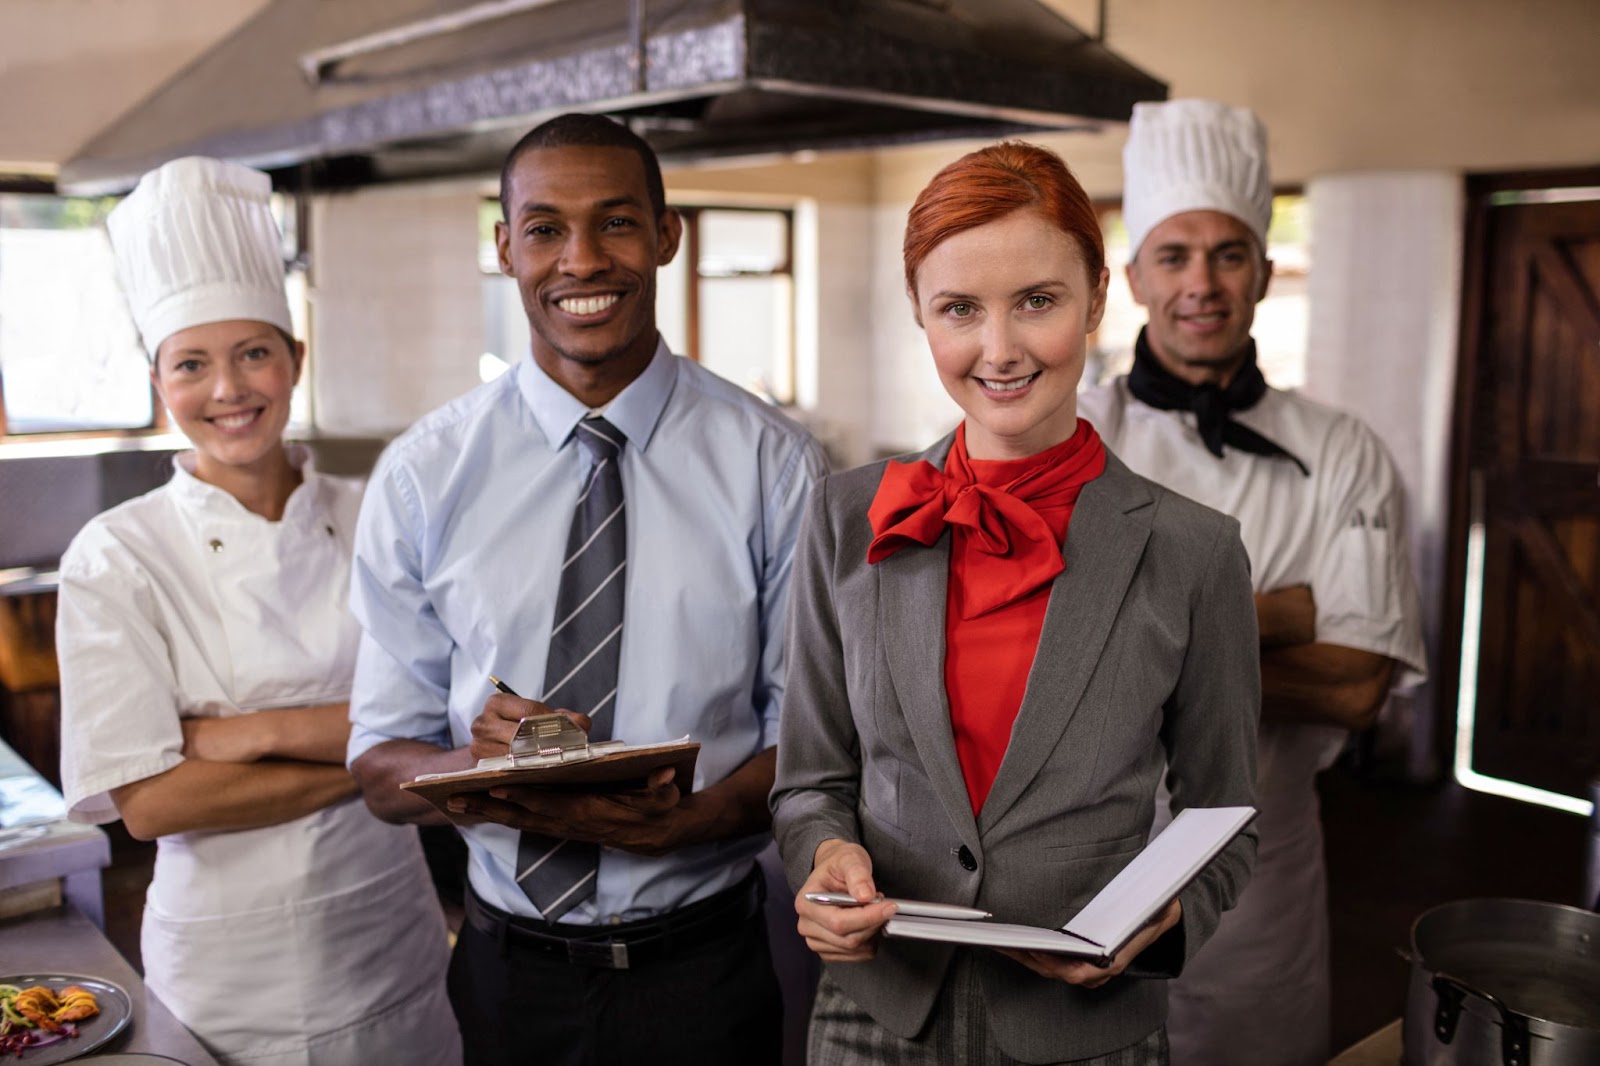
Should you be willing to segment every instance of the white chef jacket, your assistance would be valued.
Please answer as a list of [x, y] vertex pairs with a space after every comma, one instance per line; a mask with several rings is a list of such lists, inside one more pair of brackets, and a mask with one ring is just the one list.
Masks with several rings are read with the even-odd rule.
[[[117, 820], [111, 790], [163, 772], [183, 761], [180, 718], [233, 715], [348, 699], [358, 630], [347, 610], [351, 541], [362, 488], [356, 483], [317, 475], [301, 447], [290, 450], [304, 476], [277, 523], [251, 513], [231, 495], [192, 476], [193, 455], [178, 456], [170, 483], [94, 518], [75, 538], [62, 560], [57, 639], [62, 678], [62, 780], [71, 818], [97, 824]], [[388, 1063], [433, 1066], [460, 1062], [459, 1039], [445, 993], [446, 931], [413, 828], [382, 824], [355, 798], [284, 824], [249, 830], [185, 833], [160, 838], [141, 931], [146, 984], [224, 1062], [295, 1066]]]
[[[1124, 377], [1079, 396], [1079, 414], [1095, 425], [1106, 445], [1136, 472], [1239, 520], [1256, 592], [1307, 584], [1316, 602], [1316, 641], [1378, 653], [1397, 660], [1396, 685], [1416, 684], [1426, 672], [1419, 600], [1406, 537], [1403, 493], [1396, 470], [1375, 434], [1356, 418], [1292, 393], [1270, 388], [1256, 405], [1232, 416], [1308, 464], [1309, 478], [1292, 462], [1227, 447], [1220, 459], [1205, 449], [1191, 412], [1153, 409], [1134, 398]], [[1173, 1066], [1244, 1062], [1257, 1066], [1322, 1066], [1329, 1056], [1329, 994], [1326, 883], [1315, 775], [1332, 763], [1349, 734], [1336, 726], [1262, 719], [1258, 743], [1258, 856], [1251, 880], [1208, 944], [1170, 986], [1168, 1031]], [[1167, 821], [1165, 789], [1161, 790], [1156, 830]]]

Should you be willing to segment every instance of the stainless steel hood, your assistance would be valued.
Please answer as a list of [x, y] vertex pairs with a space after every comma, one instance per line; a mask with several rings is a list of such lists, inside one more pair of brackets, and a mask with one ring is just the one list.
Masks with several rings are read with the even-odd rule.
[[86, 194], [123, 191], [145, 170], [183, 154], [208, 154], [260, 165], [299, 187], [330, 187], [455, 174], [492, 172], [520, 134], [541, 119], [568, 110], [603, 111], [625, 120], [653, 144], [666, 163], [1083, 128], [1127, 120], [1134, 102], [1165, 98], [1167, 88], [1035, 0], [275, 0], [243, 27], [95, 138], [61, 168], [57, 183], [64, 192]]

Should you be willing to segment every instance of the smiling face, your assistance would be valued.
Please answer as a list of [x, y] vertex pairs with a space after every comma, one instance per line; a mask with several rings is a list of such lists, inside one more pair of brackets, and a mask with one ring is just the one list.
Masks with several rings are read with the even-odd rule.
[[1193, 385], [1211, 382], [1224, 386], [1243, 361], [1256, 305], [1265, 295], [1272, 263], [1265, 259], [1249, 226], [1230, 215], [1214, 211], [1192, 211], [1171, 216], [1152, 229], [1127, 267], [1127, 278], [1134, 298], [1148, 310], [1147, 338], [1158, 360], [1172, 373]]
[[1092, 281], [1077, 242], [1035, 209], [1023, 209], [946, 238], [930, 251], [917, 270], [912, 296], [943, 386], [964, 412], [969, 456], [983, 460], [1031, 456], [1067, 439], [1076, 429], [1076, 391], [1084, 366], [1087, 335], [1097, 327], [1104, 309], [1107, 275], [1103, 268]]
[[655, 316], [656, 270], [673, 259], [681, 233], [681, 219], [670, 209], [658, 218], [650, 205], [642, 160], [627, 148], [568, 146], [527, 150], [517, 160], [507, 181], [509, 220], [495, 225], [500, 270], [516, 280], [531, 329], [533, 358], [549, 376], [586, 404], [599, 407], [616, 395], [648, 365], [657, 344]]
[[190, 327], [171, 335], [160, 344], [151, 377], [177, 428], [193, 443], [197, 454], [195, 474], [206, 482], [226, 486], [236, 473], [260, 473], [284, 462], [282, 435], [289, 419], [291, 395], [301, 372], [303, 345], [289, 342], [273, 325], [249, 320], [231, 320]]

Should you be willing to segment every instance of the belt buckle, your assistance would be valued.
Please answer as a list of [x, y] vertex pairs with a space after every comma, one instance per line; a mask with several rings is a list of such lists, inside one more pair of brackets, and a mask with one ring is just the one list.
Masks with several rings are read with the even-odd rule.
[[627, 944], [613, 940], [581, 940], [575, 939], [567, 941], [568, 960], [572, 963], [616, 970], [626, 970], [630, 968]]

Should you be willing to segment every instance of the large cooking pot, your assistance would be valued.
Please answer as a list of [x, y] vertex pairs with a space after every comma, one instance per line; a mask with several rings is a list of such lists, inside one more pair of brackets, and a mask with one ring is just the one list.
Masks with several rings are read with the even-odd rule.
[[1412, 965], [1403, 1033], [1405, 1066], [1595, 1066], [1600, 1063], [1600, 914], [1558, 904], [1514, 899], [1472, 899], [1440, 905], [1424, 913], [1412, 926], [1409, 958]]

